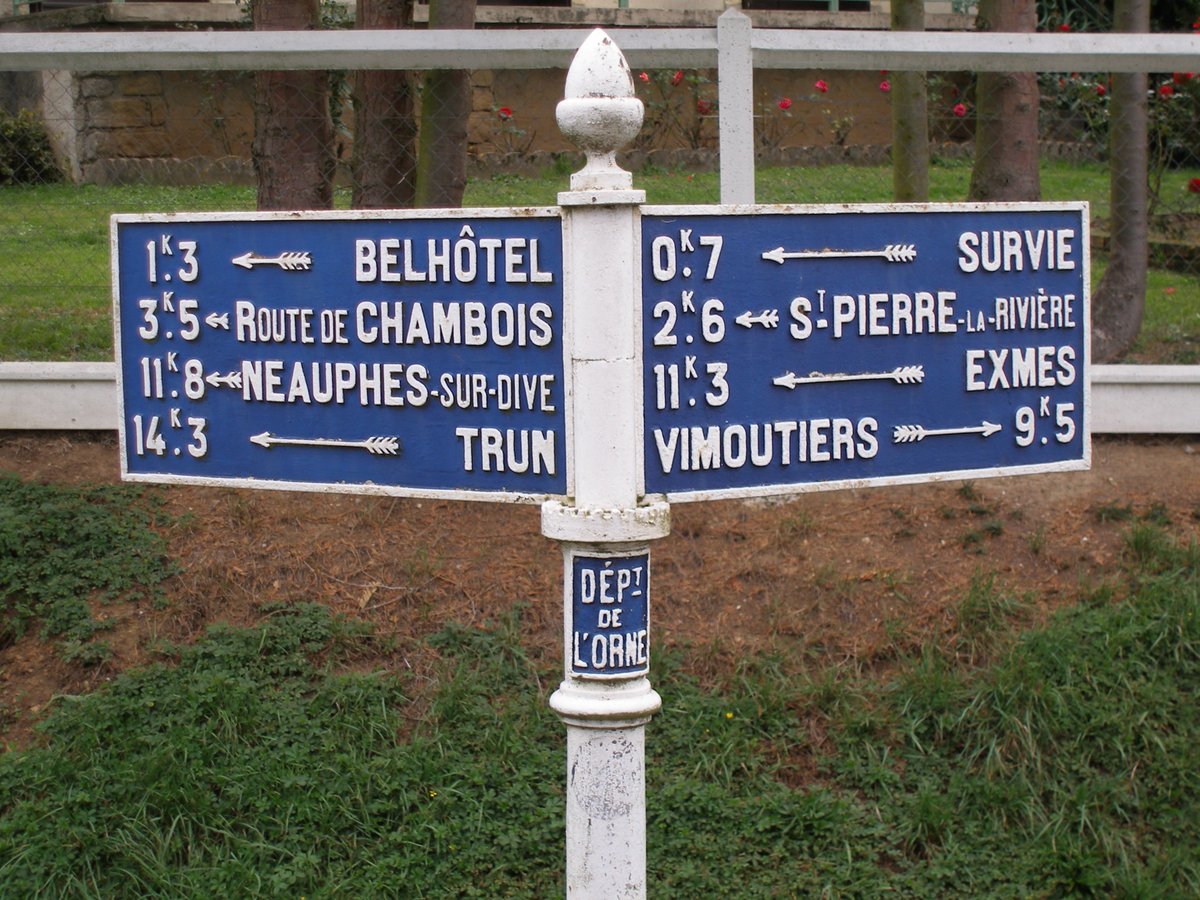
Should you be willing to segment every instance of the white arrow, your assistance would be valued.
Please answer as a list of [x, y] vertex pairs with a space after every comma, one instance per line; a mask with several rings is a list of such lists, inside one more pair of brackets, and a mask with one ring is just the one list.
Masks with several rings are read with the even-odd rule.
[[827, 373], [813, 372], [806, 376], [797, 376], [790, 371], [773, 379], [774, 385], [792, 389], [802, 384], [879, 380], [890, 380], [897, 384], [912, 384], [921, 383], [924, 377], [923, 366], [919, 365], [902, 366], [887, 372], [849, 373]]
[[232, 372], [226, 375], [221, 375], [216, 373], [205, 376], [204, 380], [212, 387], [229, 387], [239, 389], [242, 387], [242, 377], [240, 372]]
[[768, 329], [777, 327], [779, 322], [779, 315], [777, 310], [765, 310], [756, 315], [749, 311], [747, 311], [736, 317], [735, 321], [740, 325], [746, 328], [751, 328], [756, 324]]
[[261, 257], [252, 252], [248, 252], [231, 260], [232, 264], [242, 267], [248, 270], [261, 265], [274, 265], [286, 271], [308, 271], [312, 265], [312, 258], [309, 252], [285, 252], [273, 257]]
[[761, 258], [782, 264], [789, 259], [856, 258], [881, 258], [893, 263], [911, 263], [916, 257], [916, 248], [914, 244], [890, 244], [881, 250], [842, 250], [832, 249], [797, 251], [787, 251], [781, 246], [763, 253]]
[[229, 313], [224, 313], [220, 314], [210, 313], [204, 320], [209, 327], [229, 330]]
[[893, 435], [893, 443], [910, 443], [919, 442], [928, 437], [967, 434], [978, 434], [986, 438], [1000, 431], [1003, 426], [985, 421], [981, 425], [956, 428], [936, 429], [927, 429], [919, 425], [900, 425], [895, 427]]
[[400, 440], [395, 437], [377, 436], [358, 441], [335, 439], [316, 439], [286, 438], [274, 436], [268, 431], [248, 438], [253, 443], [269, 450], [273, 445], [285, 445], [363, 449], [374, 455], [397, 455], [400, 450]]

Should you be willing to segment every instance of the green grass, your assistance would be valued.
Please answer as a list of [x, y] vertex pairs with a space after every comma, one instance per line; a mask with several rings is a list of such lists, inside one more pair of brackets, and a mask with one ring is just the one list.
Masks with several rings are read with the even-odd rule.
[[[1127, 531], [1124, 576], [1033, 630], [1022, 631], [1025, 606], [981, 573], [955, 611], [958, 641], [903, 649], [889, 677], [766, 654], [748, 659], [710, 684], [691, 676], [678, 649], [656, 647], [654, 679], [665, 700], [647, 735], [648, 866], [651, 896], [756, 898], [781, 896], [1182, 897], [1200, 894], [1200, 556], [1200, 547], [1180, 545], [1145, 515]], [[389, 650], [367, 631], [314, 604], [268, 607], [256, 629], [215, 627], [191, 647], [159, 646], [159, 663], [121, 675], [95, 694], [58, 700], [43, 726], [44, 746], [0, 756], [0, 897], [554, 897], [562, 893], [564, 734], [544, 695], [557, 679], [557, 661], [533, 658], [523, 649], [520, 609], [481, 630], [449, 624], [426, 641], [437, 662], [430, 673], [345, 673]]]
[[1185, 274], [1177, 272], [1151, 269], [1147, 281], [1147, 300], [1142, 328], [1137, 341], [1129, 356], [1131, 362], [1150, 363], [1200, 364], [1200, 273]]
[[[219, 185], [179, 188], [141, 186], [111, 187], [52, 185], [0, 188], [0, 360], [111, 360], [112, 340], [108, 216], [112, 213], [231, 210], [253, 209], [254, 188]], [[1200, 273], [1151, 272], [1144, 330], [1131, 358], [1137, 362], [1195, 363], [1200, 357]], [[760, 168], [756, 174], [759, 203], [885, 202], [891, 197], [891, 173], [889, 168], [840, 165], [815, 168]], [[551, 171], [537, 177], [507, 174], [469, 182], [464, 203], [468, 206], [552, 205], [568, 184], [565, 172]], [[1042, 166], [1042, 191], [1046, 200], [1088, 200], [1096, 217], [1108, 215], [1108, 177], [1104, 165], [1050, 161]], [[712, 204], [720, 199], [717, 173], [653, 170], [635, 175], [635, 185], [645, 190], [651, 204]], [[931, 199], [956, 202], [966, 197], [971, 170], [968, 162], [942, 161], [931, 167]], [[1169, 196], [1186, 196], [1185, 185], [1195, 171], [1168, 172], [1161, 190]], [[344, 189], [334, 199], [340, 209], [350, 204]], [[1095, 260], [1093, 284], [1098, 283], [1104, 260]]]

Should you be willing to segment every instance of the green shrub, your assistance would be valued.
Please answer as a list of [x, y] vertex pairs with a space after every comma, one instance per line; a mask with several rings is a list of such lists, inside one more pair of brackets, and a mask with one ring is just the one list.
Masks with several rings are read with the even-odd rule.
[[23, 110], [13, 116], [0, 110], [0, 185], [35, 184], [58, 182], [63, 179], [43, 123], [31, 111]]

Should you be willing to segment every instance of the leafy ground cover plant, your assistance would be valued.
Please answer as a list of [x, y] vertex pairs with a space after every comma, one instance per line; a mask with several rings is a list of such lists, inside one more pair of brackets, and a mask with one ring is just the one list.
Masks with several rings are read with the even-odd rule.
[[430, 697], [408, 679], [375, 674], [335, 674], [365, 643], [363, 632], [314, 603], [268, 609], [265, 622], [255, 629], [214, 628], [193, 647], [163, 648], [164, 661], [116, 680], [108, 690], [62, 705], [46, 724], [47, 748], [0, 757], [0, 795], [11, 799], [0, 810], [0, 897], [37, 896], [45, 885], [73, 896], [543, 896], [554, 892], [559, 878], [561, 741], [557, 721], [530, 687], [528, 664], [512, 651], [510, 624], [488, 633], [450, 628], [430, 639], [447, 654]]
[[166, 542], [151, 526], [161, 522], [161, 511], [152, 497], [131, 486], [69, 487], [31, 483], [0, 473], [0, 644], [19, 638], [32, 624], [38, 624], [43, 635], [58, 639], [66, 657], [84, 663], [102, 661], [107, 655], [106, 644], [93, 638], [104, 627], [93, 615], [89, 600], [113, 601], [118, 599], [155, 602], [162, 597], [158, 585], [174, 570], [166, 558]]
[[[648, 735], [649, 872], [655, 896], [1194, 896], [1200, 889], [1200, 783], [1200, 549], [1175, 543], [1158, 525], [1141, 520], [1127, 532], [1125, 576], [1119, 585], [1088, 593], [1040, 627], [1023, 631], [1022, 606], [982, 575], [961, 604], [972, 648], [933, 642], [903, 650], [892, 674], [808, 666], [785, 655], [757, 654], [715, 680], [690, 673], [678, 648], [659, 648], [655, 680], [671, 687]], [[555, 666], [524, 653], [520, 610], [483, 629], [449, 625], [425, 639], [440, 661], [424, 674], [343, 673], [365, 649], [385, 647], [315, 603], [269, 607], [255, 629], [214, 628], [192, 647], [163, 648], [162, 662], [118, 678], [104, 691], [60, 705], [45, 724], [46, 746], [0, 758], [0, 896], [35, 896], [46, 887], [74, 896], [561, 896], [563, 754], [560, 725], [544, 704]]]

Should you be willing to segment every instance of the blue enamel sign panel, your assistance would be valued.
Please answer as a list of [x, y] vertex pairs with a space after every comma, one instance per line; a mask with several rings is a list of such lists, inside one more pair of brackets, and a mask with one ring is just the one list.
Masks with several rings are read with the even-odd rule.
[[815, 489], [1085, 468], [1091, 462], [1088, 429], [1089, 265], [1086, 204], [1005, 205], [708, 208], [647, 208], [643, 221], [644, 470], [646, 492], [677, 500], [794, 492]]
[[571, 675], [585, 678], [628, 677], [649, 671], [649, 552], [642, 552], [630, 555], [591, 555], [570, 550], [567, 557], [572, 595], [572, 619], [570, 635]]
[[489, 499], [534, 499], [566, 493], [562, 317], [562, 251], [560, 219], [553, 210], [482, 210], [432, 214], [310, 213], [115, 216], [112, 223], [117, 360], [121, 383], [123, 475], [131, 479]]

